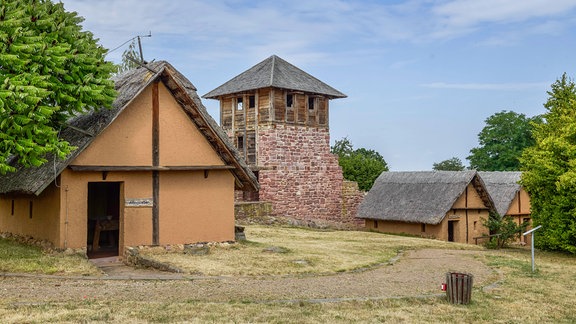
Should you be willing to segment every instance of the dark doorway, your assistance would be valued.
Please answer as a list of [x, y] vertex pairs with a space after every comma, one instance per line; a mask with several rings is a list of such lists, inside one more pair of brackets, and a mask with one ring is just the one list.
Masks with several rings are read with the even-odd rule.
[[88, 214], [87, 253], [89, 258], [98, 258], [115, 256], [119, 256], [119, 235], [120, 213], [120, 198], [121, 182], [93, 182], [88, 184]]
[[454, 242], [454, 221], [449, 221], [448, 224], [448, 241], [450, 242]]

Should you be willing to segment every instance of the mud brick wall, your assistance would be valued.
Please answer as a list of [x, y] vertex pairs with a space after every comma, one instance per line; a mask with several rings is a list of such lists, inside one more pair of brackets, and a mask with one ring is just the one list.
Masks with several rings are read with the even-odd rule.
[[[344, 200], [343, 196], [344, 180], [337, 156], [330, 152], [330, 137], [328, 128], [311, 128], [298, 126], [276, 125], [272, 125], [259, 128], [258, 149], [258, 165], [262, 168], [259, 172], [259, 180], [261, 188], [259, 194], [259, 201], [270, 201], [273, 205], [273, 211], [275, 215], [289, 217], [301, 220], [307, 220], [337, 222], [355, 222], [354, 217], [359, 198], [352, 198], [353, 194]], [[354, 189], [345, 189], [349, 192]]]

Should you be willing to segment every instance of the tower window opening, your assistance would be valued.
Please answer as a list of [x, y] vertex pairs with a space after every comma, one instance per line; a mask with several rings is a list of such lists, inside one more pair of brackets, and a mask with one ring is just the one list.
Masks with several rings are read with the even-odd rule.
[[289, 108], [293, 108], [294, 106], [293, 98], [293, 94], [287, 94], [286, 97], [286, 107]]
[[239, 110], [243, 110], [243, 99], [242, 97], [238, 97], [236, 101], [236, 109]]
[[313, 97], [308, 97], [308, 109], [310, 110], [314, 110], [315, 108], [315, 98]]
[[244, 136], [238, 136], [237, 139], [237, 148], [239, 149], [243, 149], [244, 147]]

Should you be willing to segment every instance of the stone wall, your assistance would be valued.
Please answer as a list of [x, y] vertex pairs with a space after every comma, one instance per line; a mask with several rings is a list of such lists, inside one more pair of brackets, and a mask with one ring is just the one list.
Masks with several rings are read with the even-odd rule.
[[266, 217], [272, 215], [272, 205], [270, 202], [258, 201], [237, 201], [235, 204], [235, 216], [236, 220], [242, 220], [248, 218], [259, 218]]
[[342, 188], [342, 209], [341, 213], [342, 217], [342, 222], [350, 225], [357, 228], [364, 227], [364, 220], [355, 217], [357, 213], [358, 208], [360, 204], [363, 200], [365, 196], [365, 192], [359, 190], [357, 182], [352, 181], [344, 180]]
[[359, 224], [354, 218], [356, 209], [363, 196], [353, 185], [346, 185], [336, 155], [330, 153], [330, 137], [328, 128], [314, 128], [297, 126], [277, 125], [259, 127], [258, 150], [259, 181], [260, 185], [259, 200], [272, 202], [274, 215], [293, 218], [297, 220]]

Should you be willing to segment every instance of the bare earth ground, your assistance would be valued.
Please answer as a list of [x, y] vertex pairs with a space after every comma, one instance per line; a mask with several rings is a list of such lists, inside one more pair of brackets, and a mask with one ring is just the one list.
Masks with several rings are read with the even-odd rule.
[[169, 301], [173, 300], [218, 302], [239, 301], [265, 302], [280, 301], [331, 301], [360, 299], [380, 299], [402, 297], [429, 296], [441, 293], [440, 286], [444, 280], [446, 271], [468, 272], [474, 274], [474, 287], [487, 286], [498, 280], [498, 275], [483, 262], [486, 252], [481, 251], [424, 249], [403, 253], [392, 265], [382, 265], [363, 271], [340, 273], [329, 275], [245, 277], [197, 277], [121, 267], [107, 269], [108, 276], [83, 278], [10, 274], [0, 274], [0, 294], [5, 302], [16, 304], [73, 301], [88, 299], [94, 300]]

